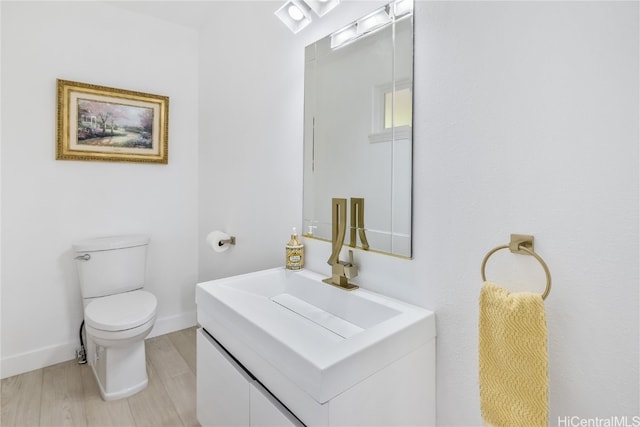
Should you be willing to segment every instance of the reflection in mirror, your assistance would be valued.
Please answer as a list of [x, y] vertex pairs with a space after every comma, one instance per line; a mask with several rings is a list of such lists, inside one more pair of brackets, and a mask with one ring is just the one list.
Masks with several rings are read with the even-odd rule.
[[351, 24], [308, 46], [305, 53], [304, 176], [304, 235], [331, 241], [331, 198], [364, 199], [357, 214], [349, 214], [355, 219], [346, 235], [361, 236], [344, 242], [364, 249], [411, 258], [411, 221], [413, 64], [413, 0], [400, 0], [378, 9]]

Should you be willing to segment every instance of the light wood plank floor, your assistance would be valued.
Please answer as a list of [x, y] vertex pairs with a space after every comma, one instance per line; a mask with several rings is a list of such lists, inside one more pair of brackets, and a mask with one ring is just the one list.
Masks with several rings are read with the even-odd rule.
[[97, 383], [89, 365], [79, 365], [74, 360], [4, 379], [1, 383], [1, 426], [171, 426], [200, 426], [196, 418], [196, 327], [145, 340], [149, 382], [147, 388], [129, 398], [106, 402], [101, 399]]

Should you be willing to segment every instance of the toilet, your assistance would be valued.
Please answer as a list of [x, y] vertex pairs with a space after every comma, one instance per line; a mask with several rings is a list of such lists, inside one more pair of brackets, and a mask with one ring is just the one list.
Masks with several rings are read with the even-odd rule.
[[94, 373], [104, 400], [113, 400], [128, 397], [145, 388], [148, 384], [144, 339], [152, 330], [156, 318], [157, 300], [153, 294], [143, 289], [145, 281], [146, 256], [149, 238], [141, 235], [131, 235], [89, 239], [74, 243], [73, 247], [84, 307], [84, 317], [86, 336], [86, 358]]

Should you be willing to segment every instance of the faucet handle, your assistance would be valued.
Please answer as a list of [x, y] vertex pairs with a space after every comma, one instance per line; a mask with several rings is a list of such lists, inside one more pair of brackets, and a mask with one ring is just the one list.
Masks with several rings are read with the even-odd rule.
[[350, 250], [348, 252], [349, 256], [348, 261], [345, 263], [344, 268], [344, 275], [349, 279], [351, 279], [357, 277], [358, 273], [358, 269], [356, 265], [355, 266], [353, 256], [353, 252], [354, 251]]

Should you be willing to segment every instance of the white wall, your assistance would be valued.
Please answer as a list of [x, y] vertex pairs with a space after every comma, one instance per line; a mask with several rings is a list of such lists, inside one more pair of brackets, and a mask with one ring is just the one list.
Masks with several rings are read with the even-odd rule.
[[[81, 298], [71, 251], [72, 242], [80, 239], [122, 233], [145, 233], [151, 237], [148, 258], [148, 289], [159, 298], [158, 319], [154, 334], [189, 326], [195, 322], [194, 286], [197, 272], [197, 141], [198, 132], [197, 55], [197, 31], [125, 11], [99, 2], [2, 2], [2, 375], [6, 376], [73, 358], [82, 314]], [[71, 80], [170, 96], [169, 165], [159, 165], [66, 161], [55, 161], [55, 138], [56, 78]]]
[[[274, 2], [221, 2], [216, 4], [217, 9], [200, 33], [200, 94], [199, 197], [199, 279], [207, 280], [284, 264], [285, 249], [292, 227], [300, 229], [302, 218], [302, 102], [303, 73], [300, 69], [303, 52], [295, 53], [297, 44], [289, 31], [272, 14], [277, 8]], [[213, 230], [221, 230], [236, 236], [238, 245], [223, 253], [215, 253], [206, 247], [205, 236]]]
[[[546, 303], [549, 337], [550, 425], [556, 425], [560, 416], [600, 417], [640, 415], [639, 354], [638, 146], [639, 138], [639, 4], [635, 2], [418, 2], [416, 21], [414, 223], [415, 275], [409, 295], [436, 310], [438, 317], [438, 418], [441, 425], [478, 424], [477, 375], [477, 301], [480, 284], [479, 264], [488, 249], [507, 242], [510, 233], [533, 233], [537, 250], [551, 268], [553, 287]], [[520, 274], [501, 274], [507, 267], [530, 261], [508, 253], [503, 258], [495, 257], [487, 277], [514, 289], [544, 289], [540, 266], [527, 262]], [[520, 288], [513, 282], [522, 277], [530, 277]]]

